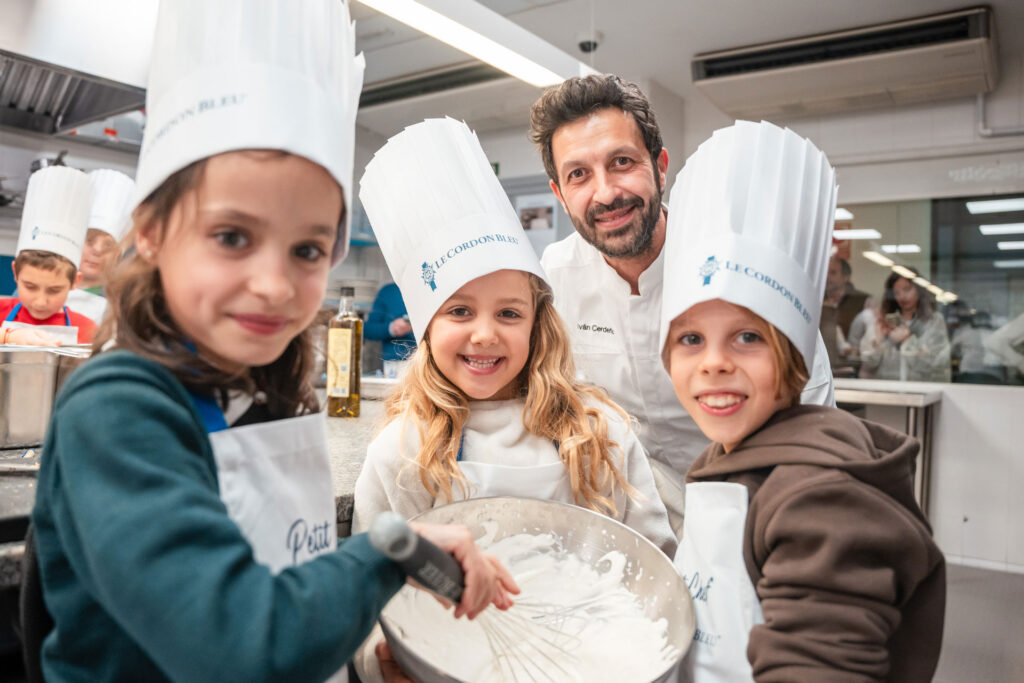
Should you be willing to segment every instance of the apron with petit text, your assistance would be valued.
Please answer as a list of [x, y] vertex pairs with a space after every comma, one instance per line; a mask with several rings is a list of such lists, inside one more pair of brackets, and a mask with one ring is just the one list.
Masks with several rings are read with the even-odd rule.
[[753, 681], [752, 669], [746, 654], [751, 628], [764, 622], [758, 597], [749, 577], [743, 557], [743, 539], [748, 507], [748, 489], [740, 484], [721, 482], [686, 483], [684, 529], [675, 561], [692, 595], [696, 618], [696, 630], [688, 653], [681, 667], [680, 681], [699, 683]]
[[[320, 413], [232, 428], [228, 428], [219, 405], [210, 397], [192, 394], [192, 399], [206, 426], [218, 472], [219, 492], [229, 514], [253, 549], [254, 559], [275, 574], [288, 567], [299, 565], [321, 555], [334, 551], [337, 545], [337, 517], [326, 438], [324, 415]], [[344, 668], [329, 679], [332, 683], [342, 683], [348, 679]]]
[[466, 461], [462, 457], [462, 444], [460, 443], [457, 463], [470, 485], [471, 497], [510, 496], [548, 500], [573, 504], [574, 500], [571, 484], [566, 467], [560, 460], [545, 464], [529, 466], [513, 466]]
[[46, 333], [64, 345], [73, 345], [78, 343], [78, 327], [71, 325], [70, 317], [67, 306], [63, 307], [65, 325], [35, 325], [14, 320], [23, 306], [19, 301], [11, 311], [0, 327], [1, 329], [33, 328]]

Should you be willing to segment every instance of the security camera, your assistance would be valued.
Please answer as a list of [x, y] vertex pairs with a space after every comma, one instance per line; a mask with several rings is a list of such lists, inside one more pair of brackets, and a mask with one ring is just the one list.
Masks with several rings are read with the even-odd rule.
[[577, 43], [581, 52], [588, 54], [596, 50], [603, 39], [603, 34], [599, 31], [588, 31], [577, 35]]

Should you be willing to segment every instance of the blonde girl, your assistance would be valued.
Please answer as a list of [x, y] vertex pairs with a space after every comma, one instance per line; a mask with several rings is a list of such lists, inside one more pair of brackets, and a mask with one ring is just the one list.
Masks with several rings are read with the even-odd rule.
[[[405, 299], [419, 343], [405, 375], [385, 406], [386, 426], [370, 446], [355, 492], [355, 527], [360, 527], [381, 510], [392, 509], [406, 516], [459, 499], [490, 495], [517, 495], [570, 502], [620, 519], [670, 553], [675, 544], [644, 453], [625, 414], [600, 390], [577, 382], [567, 335], [535, 255], [473, 135], [464, 124], [449, 120], [427, 120], [392, 138], [370, 163], [361, 184], [361, 198]], [[402, 174], [418, 167], [421, 158], [440, 167], [434, 177], [405, 178]], [[400, 187], [409, 205], [409, 217], [389, 210]], [[420, 225], [430, 227], [429, 238], [410, 246]], [[435, 289], [424, 278], [424, 264], [428, 265]], [[423, 223], [410, 222], [413, 214]]]

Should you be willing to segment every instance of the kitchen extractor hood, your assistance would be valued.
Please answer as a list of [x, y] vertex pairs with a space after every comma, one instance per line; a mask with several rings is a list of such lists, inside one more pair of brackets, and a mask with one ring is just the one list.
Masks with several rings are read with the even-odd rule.
[[157, 3], [147, 0], [91, 0], [87, 3], [76, 0], [0, 0], [0, 122], [3, 126], [47, 134], [61, 133], [90, 122], [144, 107], [145, 81]]

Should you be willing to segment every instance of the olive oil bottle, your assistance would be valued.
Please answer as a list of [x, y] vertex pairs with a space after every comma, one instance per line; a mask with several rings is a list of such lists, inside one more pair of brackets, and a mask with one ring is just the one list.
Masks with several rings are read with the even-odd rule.
[[342, 287], [339, 312], [330, 322], [328, 331], [327, 354], [327, 415], [335, 417], [359, 417], [360, 408], [361, 349], [363, 322], [356, 314], [353, 307], [354, 287]]

